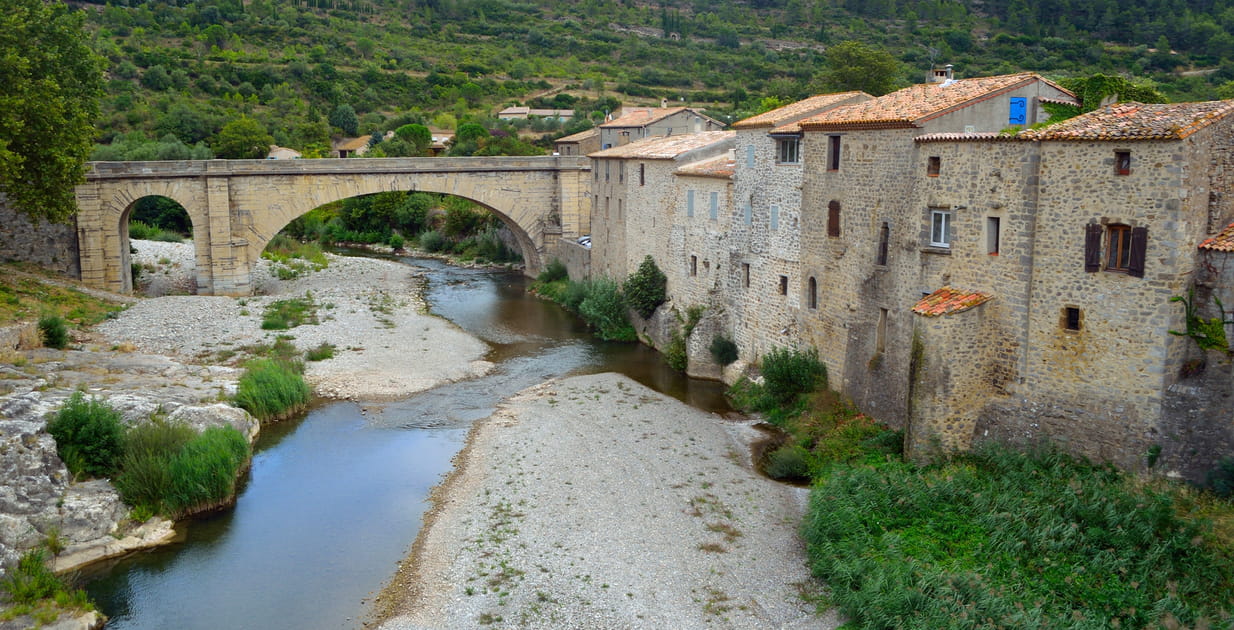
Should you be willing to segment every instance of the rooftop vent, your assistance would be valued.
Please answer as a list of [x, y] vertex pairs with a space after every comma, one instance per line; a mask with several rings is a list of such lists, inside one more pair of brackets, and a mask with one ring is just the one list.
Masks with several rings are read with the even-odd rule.
[[940, 68], [933, 68], [930, 80], [933, 83], [947, 83], [954, 80], [953, 77], [953, 64], [948, 64]]

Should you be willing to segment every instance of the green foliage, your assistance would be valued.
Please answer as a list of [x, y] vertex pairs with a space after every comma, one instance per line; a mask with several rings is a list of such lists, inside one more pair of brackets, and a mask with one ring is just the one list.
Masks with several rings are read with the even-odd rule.
[[305, 359], [308, 361], [320, 361], [333, 358], [335, 354], [336, 346], [328, 342], [324, 342], [316, 347], [305, 352]]
[[350, 104], [341, 104], [330, 113], [329, 120], [330, 125], [339, 129], [347, 136], [354, 136], [358, 135], [359, 120], [355, 110]]
[[250, 451], [248, 442], [240, 432], [230, 427], [213, 427], [206, 430], [186, 444], [169, 462], [170, 491], [163, 501], [168, 513], [180, 515], [219, 505], [234, 495], [238, 473], [249, 460]]
[[686, 337], [682, 335], [681, 330], [674, 330], [669, 342], [663, 351], [663, 355], [666, 362], [672, 369], [684, 372], [688, 366], [688, 357]]
[[155, 141], [149, 140], [146, 135], [140, 132], [133, 132], [115, 137], [110, 144], [95, 144], [88, 159], [95, 161], [139, 161], [162, 160], [204, 160], [213, 158], [215, 153], [200, 139], [193, 145], [188, 145], [176, 136], [168, 134]]
[[566, 266], [559, 258], [552, 258], [537, 278], [537, 282], [542, 283], [552, 283], [561, 280], [568, 280], [568, 271]]
[[622, 288], [627, 302], [632, 309], [645, 319], [650, 317], [655, 311], [666, 299], [666, 290], [667, 280], [665, 274], [660, 270], [651, 256], [647, 254], [636, 271], [627, 278]]
[[1211, 489], [1214, 494], [1225, 499], [1229, 499], [1234, 498], [1234, 456], [1229, 456], [1221, 459], [1213, 470], [1209, 471], [1206, 477], [1206, 486]]
[[823, 73], [823, 80], [827, 90], [837, 92], [855, 90], [863, 91], [875, 96], [881, 96], [899, 88], [901, 70], [900, 63], [884, 49], [868, 45], [862, 42], [850, 40], [831, 46], [826, 53], [827, 70]]
[[415, 149], [416, 155], [422, 155], [426, 154], [432, 142], [431, 131], [425, 125], [412, 123], [402, 126], [395, 130], [396, 136], [401, 139], [412, 144]]
[[64, 349], [67, 345], [69, 340], [67, 326], [65, 320], [61, 317], [57, 315], [48, 315], [40, 318], [37, 324], [41, 335], [43, 344], [47, 347], [58, 349]]
[[226, 123], [219, 132], [213, 144], [217, 157], [225, 159], [258, 159], [266, 157], [274, 140], [261, 123], [247, 116], [243, 115]]
[[120, 472], [113, 478], [113, 483], [126, 504], [152, 513], [167, 513], [166, 498], [171, 494], [172, 482], [170, 466], [172, 460], [197, 434], [193, 428], [183, 423], [172, 423], [156, 417], [149, 422], [134, 426], [126, 434], [124, 455], [120, 461]]
[[588, 281], [584, 297], [578, 305], [578, 312], [595, 331], [597, 336], [606, 341], [634, 341], [638, 338], [626, 315], [626, 306], [618, 284], [607, 277]]
[[0, 14], [0, 116], [0, 190], [12, 206], [36, 220], [64, 221], [76, 212], [75, 186], [84, 180], [84, 163], [94, 140], [94, 123], [103, 86], [103, 59], [93, 51], [82, 25], [86, 15], [63, 3], [38, 0], [10, 0]]
[[1181, 302], [1184, 306], [1184, 313], [1186, 325], [1186, 331], [1167, 331], [1172, 335], [1191, 337], [1202, 350], [1219, 350], [1230, 353], [1225, 327], [1230, 324], [1234, 324], [1234, 319], [1227, 319], [1222, 302], [1214, 294], [1213, 298], [1219, 317], [1207, 318], [1199, 317], [1194, 298], [1194, 289], [1189, 289], [1187, 296], [1175, 296], [1170, 298], [1170, 302]]
[[120, 414], [103, 401], [96, 398], [86, 399], [83, 393], [78, 391], [69, 398], [47, 425], [47, 431], [56, 440], [58, 453], [72, 474], [99, 478], [108, 476], [114, 471], [123, 452], [123, 426]]
[[317, 310], [319, 306], [310, 293], [306, 292], [305, 298], [292, 298], [274, 301], [265, 307], [261, 327], [265, 330], [284, 330], [296, 327], [303, 324], [318, 324]]
[[294, 278], [310, 271], [318, 271], [328, 266], [328, 261], [320, 245], [316, 243], [301, 242], [283, 233], [278, 233], [267, 245], [261, 257], [275, 263], [274, 270], [279, 279], [285, 280]]
[[183, 242], [183, 237], [173, 232], [155, 227], [138, 220], [132, 220], [129, 224], [129, 232], [130, 238], [140, 240], [147, 240], [167, 242]]
[[738, 356], [738, 348], [736, 343], [731, 339], [721, 334], [717, 334], [713, 339], [709, 346], [709, 350], [713, 358], [719, 365], [726, 366], [737, 360]]
[[768, 396], [778, 404], [790, 404], [800, 395], [820, 389], [825, 389], [827, 385], [826, 367], [819, 361], [816, 349], [802, 350], [783, 348], [775, 348], [762, 358], [761, 369], [764, 380], [764, 388]]
[[1234, 604], [1234, 565], [1228, 548], [1215, 547], [1208, 524], [1180, 517], [1179, 495], [1136, 483], [1111, 468], [1093, 465], [1049, 450], [1026, 454], [991, 448], [924, 468], [892, 461], [878, 467], [833, 468], [813, 489], [803, 531], [813, 572], [831, 587], [831, 598], [856, 628], [903, 627], [910, 618], [914, 627], [1197, 627], [1217, 619]]
[[764, 472], [772, 479], [797, 481], [808, 479], [810, 471], [808, 460], [809, 451], [797, 444], [791, 443], [783, 445], [767, 454], [763, 466]]
[[303, 409], [309, 402], [309, 388], [302, 375], [299, 366], [289, 362], [270, 359], [260, 359], [249, 362], [239, 382], [235, 399], [236, 404], [264, 422], [280, 419], [291, 415]]
[[[93, 610], [93, 605], [84, 591], [72, 588], [48, 567], [45, 551], [41, 549], [35, 549], [25, 553], [0, 581], [0, 591], [6, 594], [10, 603], [28, 610], [37, 605], [54, 603], [53, 608], [67, 608], [85, 611]], [[49, 619], [53, 622], [58, 614], [52, 612]]]

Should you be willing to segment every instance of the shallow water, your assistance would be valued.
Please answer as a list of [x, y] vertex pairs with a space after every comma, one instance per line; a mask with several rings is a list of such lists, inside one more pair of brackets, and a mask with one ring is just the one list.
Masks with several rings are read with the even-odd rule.
[[454, 268], [437, 261], [405, 259], [406, 263], [428, 270], [430, 310], [489, 343], [496, 369], [486, 377], [443, 386], [399, 402], [378, 404], [330, 403], [311, 410], [304, 418], [263, 429], [250, 474], [233, 509], [189, 523], [186, 542], [124, 559], [88, 584], [87, 589], [110, 620], [108, 629], [199, 629], [359, 628], [368, 609], [364, 599], [376, 593], [406, 555], [418, 531], [430, 489], [442, 478], [473, 420], [488, 416], [502, 399], [552, 377], [614, 370], [700, 408], [726, 411], [720, 384], [690, 380], [666, 367], [658, 354], [638, 344], [611, 344], [595, 341], [577, 320], [557, 307], [526, 294], [526, 279], [516, 274]]

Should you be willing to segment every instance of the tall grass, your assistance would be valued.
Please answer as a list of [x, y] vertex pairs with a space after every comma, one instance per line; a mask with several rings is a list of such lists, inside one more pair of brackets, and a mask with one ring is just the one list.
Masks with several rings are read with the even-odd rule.
[[96, 398], [86, 399], [83, 393], [79, 391], [74, 393], [48, 423], [47, 431], [56, 441], [58, 454], [73, 474], [94, 477], [105, 477], [114, 471], [123, 452], [123, 426], [120, 414], [105, 402]]
[[58, 606], [90, 611], [93, 607], [84, 591], [72, 589], [47, 566], [45, 551], [39, 548], [25, 553], [0, 582], [0, 589], [17, 608], [14, 612], [20, 614], [27, 612], [34, 606], [48, 600], [54, 601]]
[[309, 401], [309, 387], [303, 378], [299, 364], [269, 359], [258, 359], [248, 363], [246, 369], [239, 382], [235, 401], [237, 405], [247, 410], [260, 420], [264, 422], [276, 420], [293, 414], [303, 409]]
[[1180, 518], [1170, 494], [1137, 484], [1112, 468], [1094, 465], [1051, 450], [1027, 454], [991, 448], [921, 469], [899, 461], [878, 467], [836, 467], [814, 488], [803, 530], [813, 571], [830, 586], [833, 600], [857, 627], [1037, 628], [1196, 627], [1217, 621], [1234, 608], [1234, 564], [1229, 550], [1206, 545], [1205, 523]]
[[172, 423], [157, 419], [131, 428], [125, 436], [125, 453], [120, 462], [121, 471], [112, 481], [126, 504], [160, 513], [166, 512], [164, 501], [171, 491], [172, 483], [170, 469], [172, 460], [197, 434], [193, 427], [180, 423]]
[[219, 505], [233, 496], [237, 477], [241, 469], [248, 461], [250, 453], [248, 442], [240, 432], [230, 427], [215, 427], [206, 430], [190, 441], [172, 458], [168, 469], [170, 485], [163, 502], [167, 513], [179, 515], [198, 511]]

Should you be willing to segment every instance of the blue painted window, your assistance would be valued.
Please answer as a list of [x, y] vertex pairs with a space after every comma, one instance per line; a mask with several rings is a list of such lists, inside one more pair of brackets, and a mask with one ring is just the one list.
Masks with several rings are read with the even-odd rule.
[[693, 190], [687, 190], [687, 217], [694, 217], [694, 199], [695, 195]]
[[748, 168], [755, 168], [755, 147], [752, 145], [747, 145], [746, 152], [746, 164]]
[[748, 225], [752, 224], [752, 206], [750, 202], [746, 202], [743, 209], [744, 211], [744, 223]]
[[1026, 97], [1011, 97], [1010, 102], [1009, 125], [1023, 125], [1026, 123], [1027, 101]]
[[710, 208], [709, 215], [711, 220], [715, 220], [718, 219], [718, 192], [710, 192]]
[[779, 206], [773, 205], [770, 209], [770, 228], [773, 230], [778, 230], [779, 225]]

